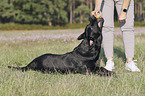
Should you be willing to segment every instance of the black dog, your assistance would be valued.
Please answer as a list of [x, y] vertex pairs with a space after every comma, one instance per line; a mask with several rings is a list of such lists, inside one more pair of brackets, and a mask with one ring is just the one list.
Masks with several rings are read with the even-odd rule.
[[91, 23], [87, 25], [85, 29], [85, 32], [78, 37], [78, 41], [79, 40], [83, 39], [81, 43], [71, 52], [62, 55], [54, 54], [45, 54], [40, 56], [36, 58], [25, 67], [18, 67], [8, 66], [8, 68], [16, 69], [24, 71], [26, 71], [29, 69], [30, 69], [43, 72], [48, 72], [53, 73], [51, 72], [67, 73], [71, 72], [72, 73], [77, 73], [86, 74], [87, 72], [90, 73], [102, 75], [109, 76], [113, 73], [114, 75], [114, 73], [109, 71], [102, 67], [96, 67], [96, 63], [98, 60], [101, 47], [102, 39], [102, 30], [103, 22], [104, 22], [103, 18], [97, 19], [93, 16], [91, 16], [89, 20], [90, 22]]

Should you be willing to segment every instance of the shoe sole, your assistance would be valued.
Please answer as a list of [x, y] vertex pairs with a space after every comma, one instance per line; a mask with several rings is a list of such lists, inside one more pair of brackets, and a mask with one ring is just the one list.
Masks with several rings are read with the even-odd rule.
[[[104, 67], [106, 70], [113, 71], [109, 69], [108, 69]], [[114, 67], [111, 69], [116, 69]]]
[[129, 68], [125, 67], [126, 70], [134, 72], [140, 72], [140, 70], [138, 70], [134, 71]]

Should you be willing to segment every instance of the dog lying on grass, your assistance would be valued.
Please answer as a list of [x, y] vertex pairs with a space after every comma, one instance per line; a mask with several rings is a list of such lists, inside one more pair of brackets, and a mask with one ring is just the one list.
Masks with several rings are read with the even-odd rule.
[[84, 74], [88, 73], [97, 74], [103, 76], [110, 76], [115, 73], [110, 71], [109, 71], [102, 67], [96, 67], [96, 62], [98, 61], [101, 48], [102, 38], [102, 29], [104, 20], [101, 18], [98, 19], [93, 16], [92, 15], [89, 19], [90, 23], [86, 26], [85, 31], [85, 32], [81, 34], [78, 38], [78, 40], [82, 40], [82, 42], [71, 52], [69, 52], [65, 54], [59, 55], [61, 54], [55, 54], [47, 53], [49, 54], [44, 54], [36, 58], [27, 65], [28, 66], [22, 67], [18, 67], [8, 66], [8, 68], [15, 69], [19, 70], [26, 71], [30, 69], [37, 71], [40, 71], [46, 73], [46, 72], [51, 73], [58, 72], [63, 74], [68, 73], [79, 73]]

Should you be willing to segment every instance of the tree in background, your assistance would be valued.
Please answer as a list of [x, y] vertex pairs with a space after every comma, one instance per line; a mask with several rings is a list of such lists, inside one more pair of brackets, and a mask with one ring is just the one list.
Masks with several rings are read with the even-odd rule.
[[50, 17], [50, 13], [53, 13], [53, 7], [51, 2], [47, 0], [40, 0], [42, 1], [36, 0], [21, 0], [23, 1], [18, 0], [14, 0], [13, 5], [16, 12], [15, 13], [14, 21], [20, 23], [24, 23], [33, 24], [33, 23], [37, 24], [41, 23], [39, 24], [47, 24], [51, 21]]
[[[0, 22], [2, 23], [6, 23], [11, 22], [25, 24], [37, 24], [56, 25], [63, 25], [68, 23], [72, 24], [73, 23], [81, 23], [88, 22], [88, 19], [92, 10], [94, 10], [95, 2], [95, 0], [1, 0], [0, 5]], [[145, 0], [135, 0], [135, 20], [138, 21], [145, 21]], [[114, 17], [117, 18], [117, 15]]]
[[4, 1], [0, 2], [0, 18], [1, 22], [13, 22], [25, 24], [47, 24], [52, 25], [50, 24], [57, 25], [61, 25], [66, 24], [68, 20], [67, 19], [67, 14], [64, 8], [66, 5], [64, 1], [62, 0], [13, 0], [13, 2], [10, 0], [2, 0]]
[[88, 16], [90, 16], [90, 13], [92, 9], [93, 11], [94, 0], [66, 0], [67, 4], [68, 20], [69, 18], [70, 24], [78, 22], [82, 23], [88, 21]]
[[37, 24], [41, 23], [39, 24], [47, 24], [51, 25], [51, 24], [55, 25], [59, 25], [66, 24], [67, 20], [66, 12], [65, 12], [63, 8], [64, 8], [65, 4], [62, 0], [51, 0], [53, 1], [47, 0], [21, 0], [23, 1], [19, 0], [15, 0], [13, 3], [14, 6], [18, 13], [16, 14], [15, 18], [14, 18], [16, 22], [23, 23], [28, 23], [33, 24], [33, 23]]
[[66, 5], [65, 1], [63, 0], [51, 0], [54, 7], [53, 6], [53, 11], [54, 11], [52, 15], [51, 13], [52, 24], [55, 25], [63, 25], [67, 23], [68, 22], [67, 13], [65, 9], [64, 9]]
[[145, 0], [135, 0], [135, 20], [138, 21], [145, 21]]
[[142, 5], [143, 3], [143, 19], [145, 22], [145, 0], [143, 0]]
[[7, 22], [11, 22], [13, 20], [14, 14], [14, 9], [12, 5], [7, 3], [3, 0], [0, 2], [0, 18], [1, 22], [4, 22], [2, 23]]
[[79, 4], [77, 8], [76, 7], [75, 12], [76, 16], [75, 14], [76, 18], [76, 22], [80, 22], [81, 23], [88, 21], [88, 18], [90, 15], [91, 10], [89, 8], [86, 3], [86, 0], [77, 0], [80, 1], [76, 4]]

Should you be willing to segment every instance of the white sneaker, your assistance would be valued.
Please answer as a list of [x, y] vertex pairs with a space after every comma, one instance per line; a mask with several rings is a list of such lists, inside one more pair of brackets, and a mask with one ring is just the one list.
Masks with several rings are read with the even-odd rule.
[[106, 66], [104, 68], [110, 71], [112, 71], [113, 68], [114, 70], [114, 62], [112, 60], [114, 59], [109, 59], [108, 61], [107, 59]]
[[130, 62], [125, 64], [125, 69], [133, 72], [140, 72], [140, 70], [137, 66], [137, 63], [133, 62], [138, 60], [134, 60]]

